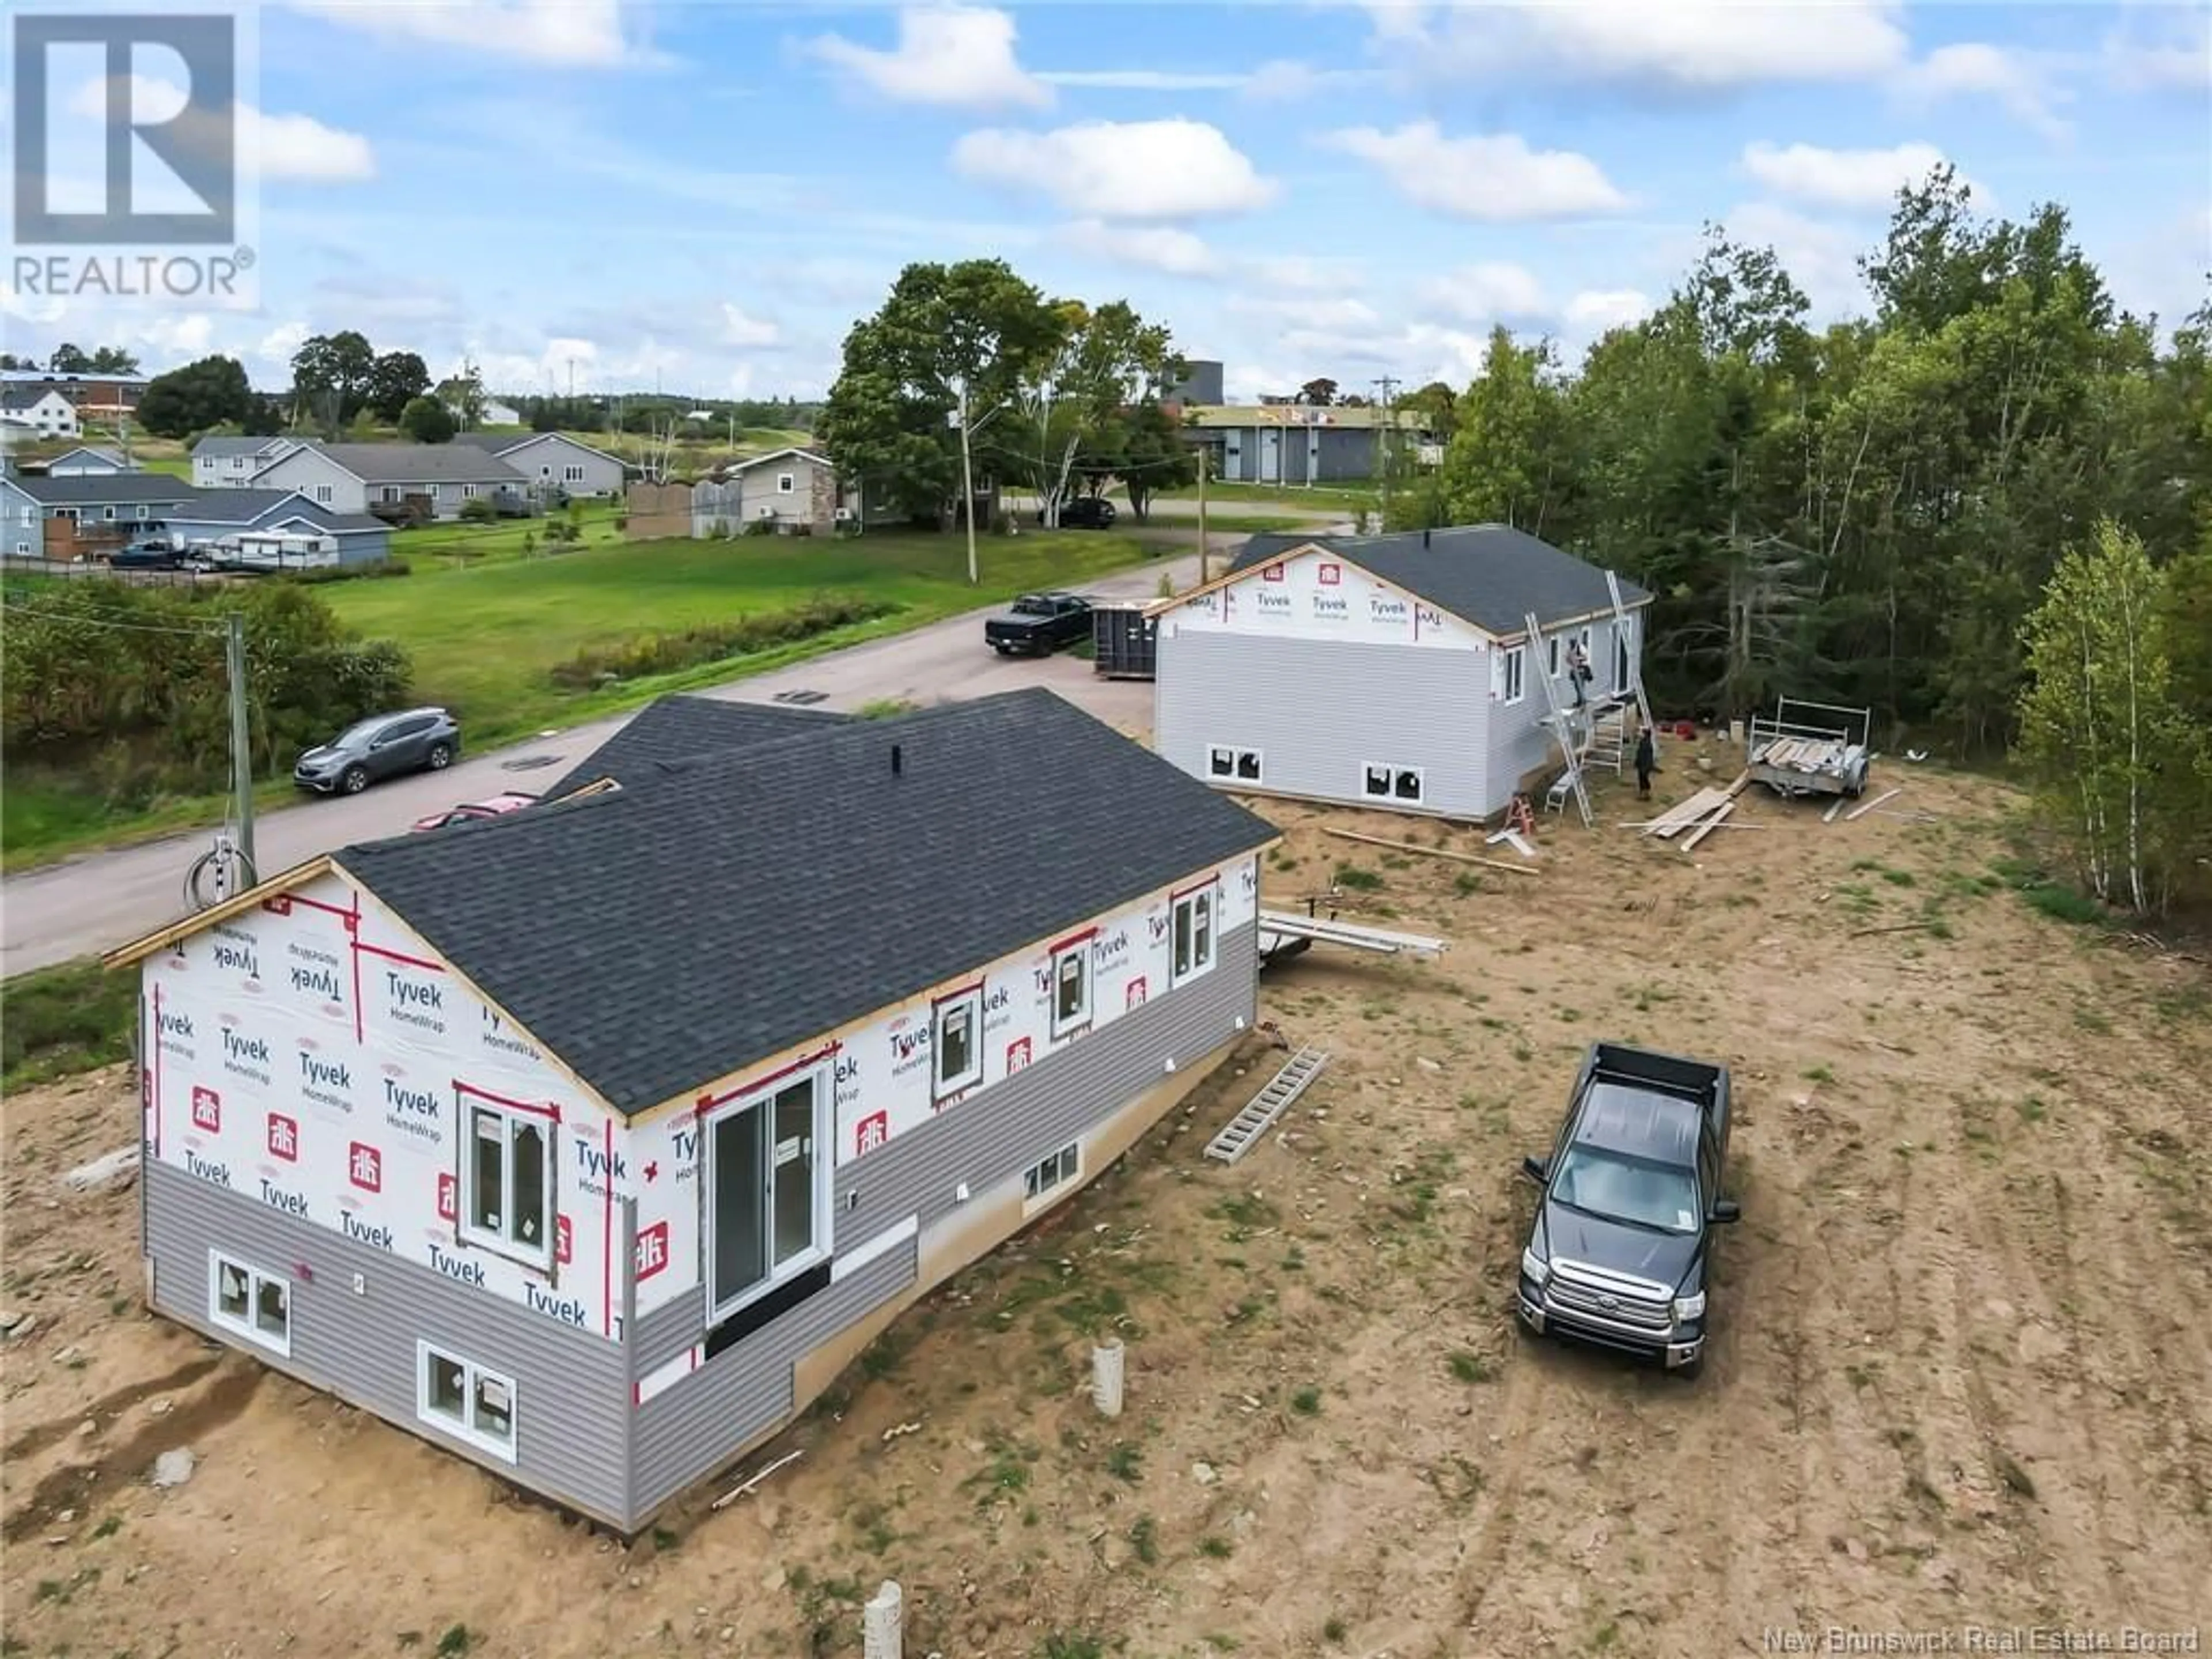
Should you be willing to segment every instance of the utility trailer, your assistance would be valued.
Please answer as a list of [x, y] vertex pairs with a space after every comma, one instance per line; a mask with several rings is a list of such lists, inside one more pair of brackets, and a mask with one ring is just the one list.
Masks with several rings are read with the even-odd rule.
[[1746, 752], [1747, 776], [1784, 795], [1838, 794], [1855, 799], [1863, 793], [1870, 765], [1871, 710], [1780, 697], [1772, 718], [1754, 715], [1750, 723]]

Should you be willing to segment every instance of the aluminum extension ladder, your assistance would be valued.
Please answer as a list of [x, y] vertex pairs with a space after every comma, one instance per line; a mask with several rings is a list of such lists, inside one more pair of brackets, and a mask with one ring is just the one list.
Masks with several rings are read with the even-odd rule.
[[1329, 1058], [1327, 1053], [1308, 1046], [1300, 1048], [1252, 1101], [1241, 1109], [1204, 1149], [1206, 1157], [1232, 1164], [1239, 1160], [1264, 1132], [1273, 1125], [1321, 1073]]
[[1557, 679], [1549, 672], [1545, 650], [1546, 640], [1534, 611], [1524, 614], [1527, 648], [1524, 673], [1534, 673], [1541, 682], [1551, 714], [1548, 722], [1557, 736], [1565, 762], [1565, 769], [1547, 791], [1546, 811], [1553, 812], [1562, 811], [1567, 797], [1572, 795], [1585, 828], [1595, 824], [1594, 814], [1583, 774], [1583, 726], [1588, 713], [1563, 702]]

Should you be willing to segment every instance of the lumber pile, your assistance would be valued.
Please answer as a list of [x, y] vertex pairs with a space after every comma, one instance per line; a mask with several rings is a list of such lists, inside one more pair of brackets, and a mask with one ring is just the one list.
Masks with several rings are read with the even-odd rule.
[[1735, 808], [1737, 799], [1750, 780], [1748, 769], [1724, 788], [1706, 787], [1639, 826], [1643, 835], [1669, 842], [1680, 836], [1679, 847], [1687, 854], [1715, 830], [1723, 827]]
[[1785, 737], [1776, 738], [1765, 746], [1754, 758], [1765, 765], [1806, 773], [1814, 773], [1839, 769], [1846, 759], [1845, 744], [1834, 738]]

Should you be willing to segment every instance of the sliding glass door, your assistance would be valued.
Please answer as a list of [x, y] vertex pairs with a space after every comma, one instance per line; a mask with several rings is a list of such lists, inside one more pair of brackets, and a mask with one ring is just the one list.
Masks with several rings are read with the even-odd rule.
[[711, 1117], [706, 1135], [710, 1309], [718, 1317], [817, 1259], [827, 1244], [825, 1176], [821, 1121], [827, 1102], [823, 1074], [817, 1071]]

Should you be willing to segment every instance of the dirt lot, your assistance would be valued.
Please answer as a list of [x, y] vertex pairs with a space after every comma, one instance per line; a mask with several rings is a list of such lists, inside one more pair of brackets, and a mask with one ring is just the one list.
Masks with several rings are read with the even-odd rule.
[[[718, 1515], [708, 1487], [627, 1550], [568, 1522], [422, 1443], [143, 1316], [136, 1304], [135, 1193], [66, 1196], [57, 1173], [130, 1140], [133, 1102], [113, 1073], [8, 1102], [6, 1312], [37, 1323], [6, 1346], [6, 1651], [38, 1654], [858, 1655], [860, 1599], [887, 1576], [906, 1586], [909, 1656], [1480, 1655], [1774, 1652], [1773, 1630], [2057, 1626], [2076, 1632], [2197, 1627], [2212, 1613], [2212, 1249], [2201, 1082], [2212, 1059], [2212, 997], [2203, 964], [2048, 918], [2002, 881], [2003, 795], [1991, 785], [1913, 772], [1905, 795], [1853, 823], [1756, 800], [1690, 856], [1623, 830], [1547, 825], [1539, 875], [1522, 878], [1322, 838], [1322, 822], [1483, 852], [1475, 836], [1377, 816], [1289, 809], [1268, 897], [1284, 904], [1352, 865], [1358, 915], [1450, 938], [1451, 953], [1425, 966], [1316, 950], [1266, 981], [1266, 1016], [1336, 1057], [1283, 1127], [1232, 1171], [1201, 1159], [1202, 1140], [1281, 1058], [1258, 1046], [1074, 1204], [911, 1315], [784, 1443], [806, 1455]], [[1550, 1134], [1583, 1045], [1599, 1035], [1670, 1045], [1736, 1067], [1741, 1225], [1722, 1255], [1717, 1352], [1695, 1385], [1519, 1338], [1507, 1309], [1528, 1196], [1513, 1171]], [[1129, 1343], [1128, 1413], [1103, 1422], [1081, 1390], [1091, 1335], [1112, 1328]], [[153, 1490], [153, 1458], [183, 1445], [202, 1460], [187, 1486]]]

